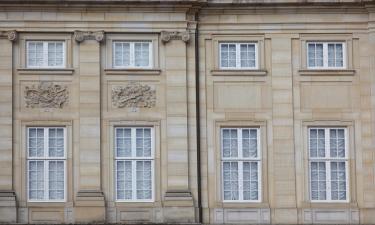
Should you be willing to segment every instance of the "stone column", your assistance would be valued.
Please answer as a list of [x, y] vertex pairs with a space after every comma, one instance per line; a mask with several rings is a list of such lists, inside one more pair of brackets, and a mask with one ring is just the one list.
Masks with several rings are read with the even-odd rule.
[[80, 106], [79, 115], [79, 167], [78, 172], [79, 176], [78, 191], [76, 198], [75, 219], [76, 222], [105, 222], [105, 207], [104, 196], [101, 190], [101, 181], [100, 172], [101, 168], [100, 157], [100, 70], [100, 43], [104, 37], [104, 32], [84, 32], [76, 31], [74, 35], [75, 41], [79, 43], [79, 102]]
[[16, 40], [18, 34], [14, 31], [0, 31], [0, 105], [0, 182], [0, 223], [17, 223], [16, 206], [16, 197], [13, 188], [13, 174], [12, 167], [13, 169], [12, 144], [12, 128], [13, 124], [12, 111], [13, 107], [12, 102], [12, 48], [12, 42]]
[[293, 79], [292, 75], [291, 54], [291, 44], [292, 40], [290, 35], [271, 35], [272, 61], [272, 97], [273, 101], [272, 114], [273, 128], [272, 132], [273, 136], [273, 161], [271, 162], [273, 166], [272, 174], [273, 192], [271, 208], [273, 208], [272, 215], [272, 219], [273, 223], [282, 224], [293, 224], [297, 223], [297, 218], [295, 180], [295, 165], [294, 138], [293, 97], [293, 90], [292, 85]]
[[167, 164], [168, 168], [167, 179], [167, 191], [164, 197], [164, 217], [167, 222], [195, 222], [193, 201], [191, 193], [189, 189], [189, 177], [188, 147], [188, 121], [187, 84], [187, 44], [190, 38], [188, 31], [182, 32], [168, 32], [162, 31], [161, 38], [165, 46], [165, 57], [166, 64], [165, 68], [166, 74], [166, 91], [167, 95], [166, 99], [167, 111]]

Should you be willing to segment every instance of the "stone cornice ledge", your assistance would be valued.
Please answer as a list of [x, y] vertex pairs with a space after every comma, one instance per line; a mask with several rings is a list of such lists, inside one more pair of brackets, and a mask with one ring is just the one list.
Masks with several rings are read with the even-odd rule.
[[62, 68], [50, 69], [52, 68], [44, 69], [38, 69], [22, 68], [18, 68], [17, 70], [19, 75], [71, 75], [74, 73], [74, 69], [72, 68]]
[[110, 68], [112, 69], [104, 69], [105, 74], [108, 75], [160, 75], [161, 71], [161, 69], [114, 69]]
[[351, 69], [333, 70], [335, 69], [329, 70], [330, 69], [325, 70], [317, 69], [301, 69], [298, 71], [301, 76], [351, 76], [355, 75], [356, 71], [356, 70]]
[[216, 76], [265, 76], [267, 75], [267, 71], [265, 70], [212, 70], [211, 73], [211, 75]]

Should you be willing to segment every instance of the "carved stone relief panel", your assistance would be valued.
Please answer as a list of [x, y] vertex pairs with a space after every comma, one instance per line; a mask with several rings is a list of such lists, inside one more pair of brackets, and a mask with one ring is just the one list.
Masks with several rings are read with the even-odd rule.
[[26, 85], [24, 89], [24, 99], [26, 108], [62, 108], [68, 104], [69, 98], [69, 92], [67, 86], [62, 85], [51, 82], [41, 82], [36, 85]]
[[155, 107], [156, 103], [156, 91], [150, 86], [145, 84], [141, 84], [137, 82], [132, 82], [124, 86], [113, 86], [111, 95], [112, 97], [112, 105], [116, 108], [150, 108]]

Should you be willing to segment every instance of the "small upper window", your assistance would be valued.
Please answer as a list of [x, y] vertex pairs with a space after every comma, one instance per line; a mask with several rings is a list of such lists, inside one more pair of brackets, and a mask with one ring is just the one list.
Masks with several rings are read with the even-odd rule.
[[151, 45], [152, 47], [151, 41], [116, 41], [113, 45], [113, 68], [152, 68], [152, 50]]
[[61, 68], [65, 67], [65, 54], [64, 41], [27, 41], [27, 68]]
[[257, 43], [220, 43], [220, 69], [258, 69], [257, 50]]
[[345, 44], [342, 42], [309, 42], [307, 45], [308, 68], [315, 69], [341, 69], [346, 67], [345, 54]]

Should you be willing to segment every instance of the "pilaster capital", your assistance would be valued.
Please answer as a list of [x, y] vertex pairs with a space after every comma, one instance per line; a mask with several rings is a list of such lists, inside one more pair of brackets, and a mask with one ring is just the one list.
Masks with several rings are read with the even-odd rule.
[[167, 43], [172, 40], [181, 40], [185, 42], [186, 43], [188, 43], [190, 39], [190, 35], [188, 30], [182, 32], [176, 31], [161, 31], [161, 39], [163, 43]]
[[95, 40], [98, 42], [102, 42], [104, 39], [104, 31], [75, 31], [74, 34], [74, 40], [79, 43], [80, 43], [86, 40]]
[[12, 42], [17, 40], [17, 31], [15, 30], [11, 30], [7, 31], [0, 31], [0, 38], [6, 38], [10, 41], [12, 41]]

